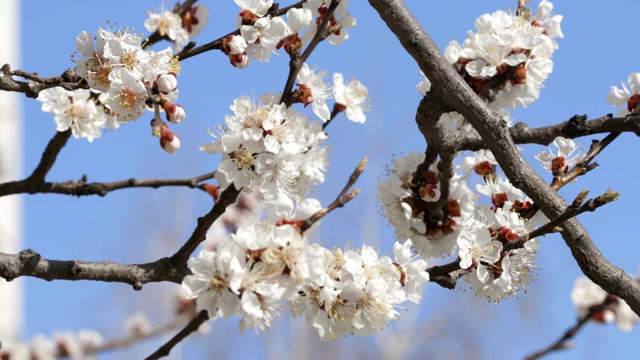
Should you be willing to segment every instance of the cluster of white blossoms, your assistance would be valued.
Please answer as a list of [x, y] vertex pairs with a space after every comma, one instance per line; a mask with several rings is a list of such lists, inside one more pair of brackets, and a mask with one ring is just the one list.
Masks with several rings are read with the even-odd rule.
[[263, 196], [269, 198], [281, 193], [294, 197], [305, 194], [311, 184], [322, 183], [327, 162], [327, 148], [322, 146], [327, 137], [318, 123], [308, 122], [305, 116], [281, 104], [276, 104], [269, 102], [257, 104], [248, 97], [244, 96], [235, 100], [231, 108], [234, 114], [225, 116], [225, 126], [218, 128], [217, 132], [210, 133], [216, 139], [211, 143], [201, 146], [200, 150], [213, 154], [222, 154], [222, 160], [216, 171], [216, 179], [223, 190], [232, 184], [239, 190], [251, 191], [257, 185]]
[[578, 315], [582, 318], [589, 315], [591, 320], [602, 323], [610, 323], [615, 321], [618, 328], [624, 331], [631, 331], [635, 325], [640, 319], [629, 306], [625, 301], [609, 294], [596, 284], [586, 277], [582, 277], [577, 279], [571, 294], [571, 298]]
[[[433, 169], [426, 170], [421, 167], [425, 155], [413, 152], [403, 158], [394, 160], [396, 166], [388, 171], [388, 180], [378, 183], [378, 197], [382, 204], [383, 213], [395, 229], [396, 237], [401, 241], [405, 240], [425, 259], [453, 254], [457, 247], [460, 267], [469, 271], [466, 280], [479, 296], [495, 302], [514, 295], [522, 290], [526, 290], [536, 268], [535, 257], [539, 245], [536, 239], [527, 240], [520, 248], [504, 250], [504, 245], [519, 239], [534, 229], [535, 225], [548, 221], [543, 215], [522, 216], [532, 203], [525, 198], [525, 194], [496, 173], [497, 162], [489, 151], [480, 151], [464, 158], [458, 169], [463, 174], [456, 174], [449, 180], [448, 199], [442, 199], [441, 185], [438, 172]], [[466, 183], [472, 172], [482, 177], [482, 182], [475, 187], [477, 194], [472, 191]], [[480, 194], [490, 199], [491, 206], [476, 204]]]
[[[302, 48], [312, 40], [316, 33], [318, 25], [324, 20], [328, 8], [331, 4], [331, 0], [309, 0], [304, 2], [301, 8], [293, 8], [288, 10], [286, 14], [286, 20], [281, 16], [272, 16], [269, 12], [273, 5], [273, 0], [233, 0], [241, 9], [237, 18], [240, 35], [231, 35], [224, 40], [225, 45], [223, 49], [230, 59], [232, 65], [239, 68], [244, 68], [250, 64], [249, 58], [262, 62], [267, 61], [276, 50], [282, 48], [291, 56], [298, 56]], [[327, 39], [332, 45], [338, 45], [348, 39], [348, 34], [345, 29], [354, 27], [356, 23], [355, 19], [346, 12], [349, 0], [342, 0], [335, 10], [331, 17], [327, 20], [329, 35]]]
[[[434, 165], [429, 169], [423, 168], [424, 154], [413, 153], [395, 161], [395, 167], [388, 172], [388, 179], [378, 184], [378, 196], [382, 204], [383, 212], [395, 230], [398, 240], [410, 240], [417, 253], [428, 259], [453, 254], [457, 249], [460, 267], [469, 271], [466, 280], [479, 296], [497, 302], [527, 288], [536, 268], [535, 259], [538, 243], [535, 239], [528, 240], [516, 248], [505, 246], [532, 231], [536, 225], [548, 221], [542, 214], [527, 210], [532, 204], [523, 193], [496, 172], [497, 162], [490, 151], [478, 151], [471, 156], [463, 157], [454, 174], [444, 186]], [[444, 53], [445, 57], [472, 89], [486, 101], [491, 109], [499, 113], [507, 123], [511, 122], [509, 111], [519, 105], [528, 106], [539, 97], [541, 85], [553, 70], [552, 54], [558, 47], [555, 39], [564, 37], [560, 28], [561, 16], [552, 14], [553, 5], [548, 1], [542, 0], [534, 14], [525, 8], [514, 14], [503, 11], [482, 15], [475, 22], [476, 32], [468, 31], [468, 38], [461, 44], [451, 40]], [[560, 148], [556, 154], [543, 151], [537, 156], [545, 168], [557, 175], [566, 173], [569, 167], [579, 162], [584, 156], [571, 156], [578, 146], [569, 139], [557, 138], [555, 144]], [[472, 127], [460, 127], [464, 120], [460, 113], [443, 113], [440, 119], [447, 127], [470, 131]], [[483, 181], [473, 191], [467, 183], [472, 172], [479, 175]], [[418, 92], [424, 95], [431, 89], [431, 82], [425, 77], [417, 86]], [[475, 204], [481, 194], [490, 200], [490, 206]], [[447, 198], [441, 200], [442, 190], [446, 188]]]
[[[552, 53], [559, 48], [555, 39], [564, 37], [560, 27], [562, 15], [552, 15], [553, 4], [546, 0], [542, 0], [533, 15], [527, 10], [517, 14], [500, 11], [480, 16], [475, 22], [476, 32], [468, 31], [468, 37], [461, 45], [455, 41], [451, 41], [444, 52], [445, 57], [473, 90], [487, 101], [490, 108], [508, 118], [508, 109], [513, 109], [520, 105], [526, 107], [539, 98], [540, 90], [553, 69]], [[418, 85], [418, 91], [423, 94], [430, 88], [428, 78]]]
[[417, 167], [424, 161], [424, 154], [412, 152], [405, 157], [393, 160], [396, 166], [388, 171], [388, 180], [378, 183], [378, 196], [383, 205], [384, 214], [395, 229], [395, 234], [398, 239], [409, 239], [420, 254], [427, 258], [451, 255], [455, 249], [462, 219], [473, 215], [476, 197], [461, 176], [455, 176], [450, 180], [449, 197], [443, 201], [436, 211], [429, 207], [440, 200], [440, 181], [437, 171], [431, 169], [422, 174], [422, 180], [420, 184], [414, 184], [413, 177]]
[[[339, 250], [331, 251], [318, 245], [307, 243], [308, 232], [301, 233], [300, 226], [304, 221], [291, 218], [281, 218], [277, 221], [265, 220], [259, 223], [240, 227], [229, 241], [215, 241], [210, 250], [202, 250], [198, 256], [189, 260], [189, 266], [193, 274], [185, 277], [182, 284], [187, 293], [187, 297], [197, 299], [197, 311], [206, 310], [210, 318], [228, 318], [234, 315], [242, 316], [239, 326], [241, 331], [250, 328], [266, 330], [288, 304], [293, 315], [306, 314], [308, 324], [317, 330], [323, 340], [334, 339], [346, 334], [357, 334], [368, 335], [385, 326], [399, 315], [395, 308], [406, 301], [420, 302], [422, 295], [421, 285], [428, 280], [425, 261], [411, 258], [410, 241], [403, 246], [397, 243], [394, 250], [396, 262], [387, 257], [380, 257], [371, 247], [365, 246], [355, 250]], [[314, 201], [298, 204], [298, 208], [306, 209], [307, 216], [320, 204]], [[272, 215], [290, 213], [291, 207], [279, 207], [272, 204]]]
[[101, 136], [102, 129], [116, 129], [120, 125], [139, 118], [148, 110], [155, 110], [157, 126], [154, 130], [154, 135], [158, 136], [162, 147], [169, 153], [175, 152], [180, 146], [179, 139], [159, 117], [159, 111], [166, 112], [166, 120], [172, 123], [180, 123], [186, 116], [183, 107], [175, 104], [178, 94], [177, 77], [180, 67], [170, 48], [157, 52], [144, 49], [141, 36], [127, 32], [115, 32], [99, 29], [95, 39], [85, 30], [76, 37], [76, 54], [75, 59], [77, 75], [85, 80], [90, 88], [71, 91], [58, 87], [41, 91], [37, 99], [43, 102], [42, 110], [53, 114], [59, 131], [65, 131], [70, 128], [75, 138], [86, 138], [90, 141]]
[[190, 40], [202, 32], [207, 23], [209, 16], [209, 9], [204, 5], [198, 4], [188, 8], [183, 11], [183, 15], [181, 16], [173, 12], [164, 10], [159, 13], [149, 12], [149, 17], [144, 23], [145, 28], [152, 33], [157, 31], [160, 36], [168, 38], [174, 42], [176, 48], [180, 48]]

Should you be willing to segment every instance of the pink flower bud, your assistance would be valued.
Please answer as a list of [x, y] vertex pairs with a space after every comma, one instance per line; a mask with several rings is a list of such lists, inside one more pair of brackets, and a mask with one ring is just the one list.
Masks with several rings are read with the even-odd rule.
[[250, 65], [250, 62], [248, 57], [246, 53], [242, 53], [242, 54], [233, 55], [229, 55], [230, 61], [233, 66], [240, 69], [244, 68]]
[[154, 84], [154, 88], [161, 93], [166, 94], [173, 91], [177, 88], [177, 79], [175, 73], [170, 72], [166, 74], [159, 74]]
[[227, 54], [236, 55], [244, 53], [247, 47], [247, 43], [243, 37], [238, 35], [229, 35], [223, 40], [224, 50]]
[[161, 147], [169, 154], [174, 154], [180, 147], [180, 140], [178, 136], [174, 133], [165, 125], [163, 125], [161, 130], [160, 143]]
[[186, 117], [186, 113], [184, 109], [181, 105], [176, 105], [166, 100], [162, 102], [162, 107], [166, 113], [166, 118], [169, 122], [174, 123], [180, 123]]

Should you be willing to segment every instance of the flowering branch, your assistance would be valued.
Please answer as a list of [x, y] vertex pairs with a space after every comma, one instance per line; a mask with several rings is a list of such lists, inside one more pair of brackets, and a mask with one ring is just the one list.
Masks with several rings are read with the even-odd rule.
[[[524, 247], [525, 243], [529, 240], [546, 234], [555, 231], [558, 226], [582, 213], [595, 211], [597, 208], [617, 199], [619, 193], [608, 191], [602, 195], [583, 204], [588, 192], [585, 190], [579, 194], [573, 202], [562, 215], [535, 229], [515, 240], [507, 242], [501, 250], [504, 252]], [[458, 279], [470, 272], [461, 268], [459, 263], [460, 259], [454, 261], [443, 265], [430, 267], [426, 270], [429, 274], [430, 281], [449, 289], [454, 289]]]
[[49, 281], [56, 280], [88, 280], [110, 282], [122, 282], [133, 286], [134, 290], [141, 290], [144, 283], [169, 281], [179, 284], [189, 272], [186, 268], [174, 266], [168, 258], [163, 258], [151, 263], [139, 264], [122, 264], [108, 261], [96, 262], [88, 262], [72, 260], [64, 261], [46, 259], [31, 249], [27, 249], [17, 254], [8, 254], [0, 252], [0, 276], [9, 282], [21, 276], [27, 276], [34, 277]]
[[281, 102], [285, 104], [289, 107], [292, 102], [291, 96], [292, 92], [291, 91], [295, 83], [296, 78], [302, 66], [309, 57], [317, 45], [329, 35], [327, 26], [332, 15], [337, 7], [340, 3], [340, 0], [333, 0], [329, 6], [320, 25], [318, 25], [318, 30], [303, 53], [298, 57], [292, 57], [292, 58], [289, 64], [290, 71], [282, 94]]
[[589, 164], [597, 155], [621, 134], [620, 132], [610, 134], [600, 141], [595, 141], [591, 144], [590, 149], [586, 155], [586, 157], [572, 169], [561, 177], [555, 177], [551, 185], [550, 186], [556, 191], [564, 185], [572, 181], [579, 176], [584, 174], [598, 166], [598, 163]]
[[[181, 61], [202, 53], [213, 50], [223, 50], [223, 40], [229, 36], [234, 35], [240, 35], [240, 29], [237, 29], [217, 39], [203, 45], [196, 47], [194, 42], [191, 42], [182, 49], [176, 56]], [[296, 8], [301, 8], [304, 1], [300, 1], [296, 3], [287, 7], [270, 12], [265, 16], [275, 17], [280, 16], [286, 13], [289, 9]]]
[[[430, 92], [439, 103], [458, 112], [472, 124], [491, 151], [513, 185], [522, 190], [538, 204], [547, 217], [552, 218], [559, 217], [567, 206], [564, 200], [546, 184], [544, 180], [532, 169], [522, 157], [511, 137], [506, 123], [485, 104], [469, 87], [447, 61], [404, 3], [398, 0], [369, 0], [409, 54], [413, 57], [432, 84]], [[595, 245], [587, 231], [577, 220], [571, 219], [566, 222], [562, 236], [585, 275], [608, 292], [624, 299], [636, 314], [640, 314], [640, 284], [619, 268], [608, 262]], [[421, 105], [419, 112], [425, 108]]]
[[175, 345], [176, 345], [192, 333], [198, 330], [201, 325], [209, 319], [207, 311], [203, 310], [177, 334], [173, 337], [170, 340], [149, 356], [145, 360], [153, 360], [161, 358], [167, 356]]
[[367, 158], [365, 157], [357, 166], [349, 178], [348, 182], [340, 193], [332, 203], [327, 207], [319, 210], [304, 222], [299, 231], [303, 233], [315, 223], [332, 211], [343, 206], [359, 194], [360, 190], [356, 188], [352, 191], [348, 193], [347, 192], [355, 183], [366, 167], [367, 165]]
[[[576, 164], [572, 169], [562, 176], [554, 176], [550, 186], [556, 192], [566, 184], [568, 184], [579, 176], [583, 175], [600, 165], [597, 163], [589, 163], [614, 140], [622, 133], [616, 132], [618, 133], [612, 133], [607, 136], [601, 141], [593, 141], [588, 152], [580, 163]], [[538, 205], [534, 203], [532, 206], [525, 210], [521, 215], [525, 218], [532, 218], [539, 209]]]

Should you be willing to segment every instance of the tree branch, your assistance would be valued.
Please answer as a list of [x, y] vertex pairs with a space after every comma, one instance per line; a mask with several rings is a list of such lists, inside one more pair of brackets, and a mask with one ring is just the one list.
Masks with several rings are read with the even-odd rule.
[[[413, 57], [432, 84], [430, 93], [443, 105], [456, 111], [466, 118], [478, 132], [489, 148], [513, 185], [523, 190], [540, 207], [547, 217], [552, 218], [559, 217], [567, 206], [565, 202], [524, 160], [514, 143], [505, 122], [485, 105], [482, 101], [457, 74], [403, 2], [399, 0], [368, 0], [399, 40], [407, 52]], [[584, 227], [575, 218], [565, 222], [565, 230], [562, 234], [565, 241], [585, 275], [608, 292], [624, 299], [636, 314], [640, 314], [640, 284], [619, 268], [608, 262], [595, 245]], [[425, 97], [418, 112], [425, 111]]]
[[200, 326], [209, 319], [209, 317], [206, 310], [203, 310], [184, 328], [177, 334], [166, 343], [153, 353], [144, 360], [152, 360], [159, 359], [168, 355], [173, 348], [174, 347], [193, 332], [197, 331]]
[[79, 180], [75, 180], [63, 182], [44, 182], [34, 186], [29, 178], [24, 180], [0, 184], [0, 196], [23, 193], [28, 192], [32, 194], [37, 193], [52, 193], [79, 196], [83, 196], [94, 195], [105, 196], [110, 192], [121, 189], [134, 188], [157, 188], [171, 186], [179, 186], [193, 188], [197, 188], [206, 191], [200, 183], [213, 178], [216, 172], [213, 172], [188, 179], [155, 179], [139, 180], [134, 178], [111, 182], [99, 182], [87, 183], [86, 176]]
[[299, 57], [291, 59], [289, 65], [290, 71], [282, 93], [281, 102], [290, 107], [292, 102], [291, 95], [291, 91], [295, 83], [295, 80], [300, 69], [320, 42], [324, 40], [329, 35], [327, 27], [329, 21], [338, 5], [340, 4], [340, 0], [333, 0], [327, 9], [327, 10], [321, 23], [317, 27], [317, 32], [304, 51]]
[[48, 173], [54, 164], [60, 151], [64, 147], [72, 132], [70, 128], [66, 131], [62, 132], [57, 132], [51, 140], [50, 140], [43, 153], [40, 161], [30, 176], [23, 180], [4, 183], [0, 184], [0, 196], [21, 193], [36, 193], [38, 188], [44, 184], [45, 178]]
[[[585, 116], [575, 115], [568, 120], [559, 124], [549, 126], [534, 128], [529, 128], [525, 123], [517, 123], [509, 129], [509, 133], [512, 139], [515, 144], [533, 144], [548, 145], [556, 138], [560, 136], [566, 138], [574, 139], [585, 136], [604, 133], [613, 133], [632, 132], [640, 137], [640, 116], [634, 116], [619, 118], [615, 118], [610, 115], [606, 115], [592, 120], [587, 120]], [[478, 134], [458, 133], [452, 144], [453, 149], [457, 151], [464, 150], [476, 151], [489, 148]]]
[[223, 191], [218, 200], [212, 208], [205, 216], [198, 218], [198, 223], [191, 236], [179, 250], [169, 258], [173, 264], [179, 264], [186, 267], [186, 264], [189, 257], [201, 243], [205, 240], [207, 232], [214, 221], [225, 212], [226, 208], [236, 200], [240, 192], [232, 185]]
[[306, 220], [300, 228], [300, 232], [303, 233], [315, 223], [332, 211], [343, 206], [348, 202], [358, 195], [360, 190], [356, 188], [352, 191], [348, 193], [347, 192], [356, 182], [366, 167], [367, 163], [367, 158], [364, 158], [357, 166], [349, 178], [348, 182], [333, 202], [327, 207], [319, 210]]
[[48, 260], [29, 248], [17, 254], [8, 254], [0, 252], [0, 276], [8, 282], [21, 276], [34, 277], [49, 281], [56, 280], [88, 280], [108, 282], [117, 282], [126, 283], [133, 286], [134, 290], [141, 290], [144, 283], [169, 281], [176, 283], [180, 283], [184, 277], [190, 273], [187, 268], [174, 266], [168, 258], [163, 258], [151, 263], [139, 264], [122, 264], [108, 261], [98, 262]]
[[[81, 78], [77, 76], [74, 69], [67, 69], [62, 75], [49, 78], [44, 78], [37, 75], [37, 73], [29, 73], [19, 70], [11, 71], [9, 64], [4, 64], [0, 69], [0, 90], [7, 91], [24, 93], [27, 97], [34, 98], [38, 96], [39, 92], [45, 89], [53, 87], [60, 86], [68, 90], [73, 90], [81, 88], [88, 88]], [[14, 75], [29, 79], [29, 81], [20, 81], [12, 79]]]
[[[240, 31], [241, 30], [237, 29], [217, 39], [203, 45], [196, 47], [195, 42], [191, 42], [182, 50], [178, 53], [176, 55], [180, 61], [185, 60], [189, 58], [208, 51], [215, 50], [222, 50], [222, 42], [227, 36], [234, 35], [240, 35]], [[289, 9], [294, 8], [301, 8], [304, 1], [300, 1], [285, 8], [273, 11], [267, 14], [267, 16], [280, 16], [286, 13]]]
[[527, 360], [534, 360], [542, 357], [554, 351], [569, 349], [572, 345], [568, 341], [572, 339], [586, 324], [591, 318], [595, 314], [602, 311], [612, 303], [618, 300], [609, 296], [608, 296], [603, 303], [590, 309], [589, 312], [582, 317], [578, 319], [577, 323], [566, 331], [559, 339], [547, 347], [530, 355], [525, 358]]

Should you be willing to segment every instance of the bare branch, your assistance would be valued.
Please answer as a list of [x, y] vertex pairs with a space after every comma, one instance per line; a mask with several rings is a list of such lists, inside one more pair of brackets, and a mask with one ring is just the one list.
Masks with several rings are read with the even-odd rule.
[[547, 234], [555, 231], [556, 228], [561, 226], [564, 222], [577, 216], [585, 212], [593, 212], [598, 208], [610, 202], [617, 200], [619, 193], [608, 190], [602, 195], [594, 199], [590, 199], [585, 203], [581, 205], [582, 202], [588, 191], [585, 190], [580, 193], [574, 202], [558, 217], [513, 241], [508, 242], [502, 250], [505, 251], [523, 247], [526, 242], [533, 238]]
[[[632, 116], [620, 118], [615, 118], [610, 115], [606, 115], [592, 120], [587, 120], [585, 116], [575, 115], [568, 120], [559, 124], [536, 128], [529, 128], [525, 123], [517, 123], [509, 129], [510, 136], [515, 144], [533, 144], [548, 145], [557, 137], [561, 137], [573, 139], [585, 136], [604, 133], [620, 132], [632, 132], [640, 137], [640, 116]], [[476, 150], [487, 149], [487, 145], [478, 134], [459, 133], [454, 141], [453, 148], [458, 151], [463, 150], [478, 151]]]
[[[49, 78], [44, 78], [37, 75], [37, 73], [29, 73], [19, 70], [11, 71], [9, 64], [5, 64], [0, 69], [0, 90], [7, 91], [24, 93], [27, 97], [34, 98], [38, 96], [39, 92], [45, 89], [60, 86], [68, 90], [72, 90], [82, 88], [88, 88], [81, 78], [77, 76], [74, 69], [67, 69], [62, 75]], [[14, 80], [12, 76], [20, 76], [30, 81], [22, 81]]]
[[569, 341], [583, 328], [593, 315], [603, 310], [611, 304], [618, 301], [618, 300], [610, 296], [608, 296], [603, 303], [590, 309], [589, 312], [582, 317], [578, 319], [577, 323], [566, 331], [559, 339], [547, 347], [530, 355], [525, 358], [527, 360], [534, 360], [542, 357], [554, 351], [569, 349], [572, 345]]
[[141, 264], [122, 264], [108, 261], [96, 262], [48, 260], [29, 248], [17, 254], [8, 254], [0, 252], [0, 276], [9, 282], [21, 276], [34, 277], [49, 281], [56, 280], [87, 280], [126, 283], [133, 286], [134, 290], [141, 290], [144, 283], [169, 281], [176, 283], [180, 283], [184, 277], [189, 274], [189, 270], [184, 267], [175, 266], [168, 258], [163, 258], [151, 263]]
[[179, 250], [170, 258], [172, 263], [185, 266], [189, 257], [195, 250], [205, 239], [207, 231], [213, 223], [221, 215], [225, 212], [226, 208], [234, 202], [239, 195], [239, 191], [232, 185], [223, 191], [218, 200], [209, 212], [205, 216], [198, 218], [198, 223], [191, 236]]
[[63, 182], [45, 182], [35, 186], [31, 185], [32, 181], [29, 179], [19, 181], [0, 184], [0, 196], [27, 192], [32, 193], [52, 193], [79, 196], [83, 196], [94, 195], [105, 196], [110, 192], [121, 189], [134, 188], [156, 188], [172, 186], [194, 188], [198, 188], [206, 192], [206, 190], [201, 182], [211, 179], [215, 176], [214, 172], [187, 179], [153, 179], [139, 180], [134, 178], [111, 182], [98, 182], [88, 183], [85, 175], [82, 179]]
[[40, 161], [32, 173], [27, 179], [0, 184], [0, 196], [21, 193], [37, 193], [37, 188], [43, 185], [47, 174], [55, 162], [60, 151], [64, 147], [72, 132], [70, 128], [66, 131], [62, 132], [57, 132], [49, 142], [43, 153]]
[[167, 356], [174, 347], [193, 332], [197, 331], [200, 326], [209, 319], [209, 317], [206, 310], [203, 310], [184, 328], [177, 334], [152, 354], [145, 359], [148, 360], [153, 360], [161, 358]]
[[184, 326], [190, 317], [185, 316], [188, 314], [180, 314], [179, 316], [164, 324], [155, 327], [149, 331], [118, 339], [111, 340], [96, 347], [91, 348], [84, 351], [85, 355], [95, 354], [116, 349], [121, 349], [146, 340], [149, 339], [154, 338], [167, 332]]
[[364, 158], [356, 167], [345, 186], [333, 202], [327, 207], [319, 210], [304, 222], [299, 231], [303, 233], [315, 223], [332, 211], [343, 206], [359, 194], [359, 189], [355, 189], [348, 193], [349, 189], [353, 186], [366, 167], [367, 163], [367, 158]]

